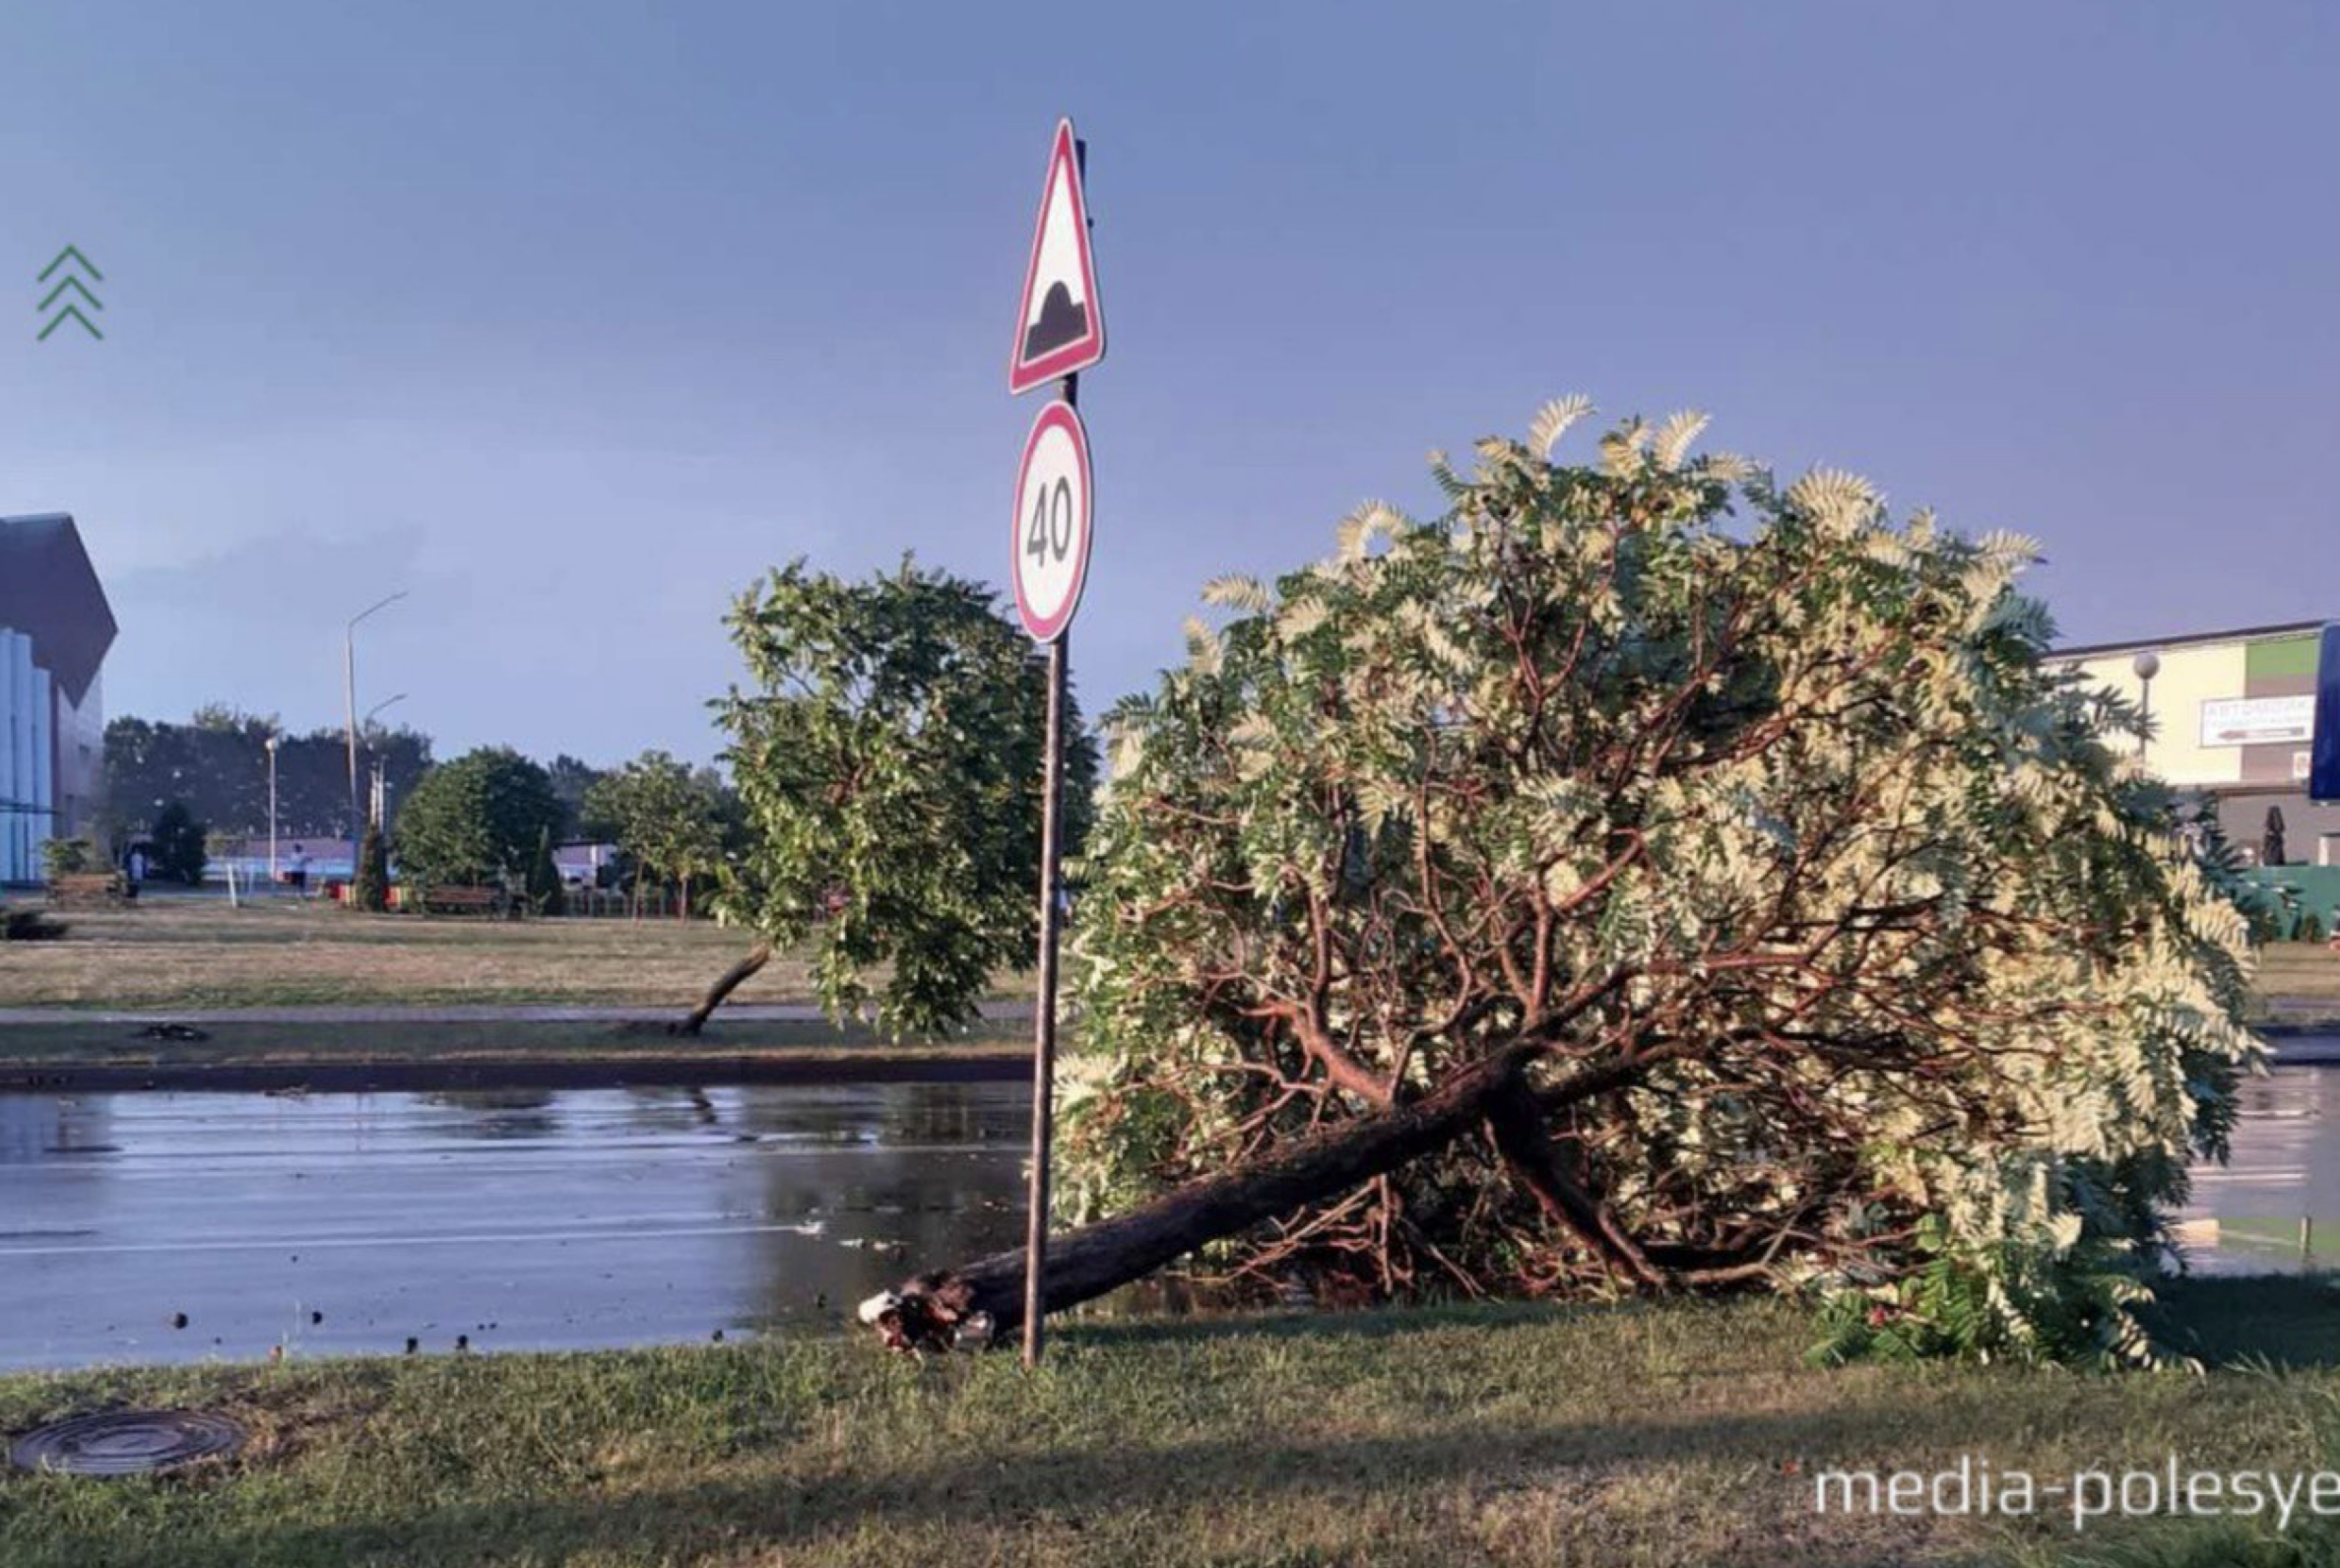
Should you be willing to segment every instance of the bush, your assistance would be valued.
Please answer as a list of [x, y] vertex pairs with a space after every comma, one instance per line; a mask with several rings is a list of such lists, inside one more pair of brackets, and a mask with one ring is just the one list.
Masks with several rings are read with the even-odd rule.
[[68, 926], [37, 910], [0, 907], [0, 942], [24, 942], [60, 940], [68, 933]]
[[530, 863], [526, 886], [529, 907], [536, 915], [558, 916], [566, 913], [565, 891], [553, 857], [552, 832], [548, 825], [540, 834], [536, 852]]
[[352, 906], [364, 911], [380, 913], [387, 911], [389, 882], [386, 842], [378, 823], [369, 822], [362, 837], [352, 894]]
[[41, 845], [45, 874], [52, 881], [66, 876], [89, 873], [98, 868], [97, 851], [91, 840], [84, 836], [66, 839], [48, 838]]
[[206, 828], [181, 802], [174, 801], [165, 806], [156, 818], [151, 834], [154, 850], [154, 875], [191, 886], [201, 885], [208, 861]]

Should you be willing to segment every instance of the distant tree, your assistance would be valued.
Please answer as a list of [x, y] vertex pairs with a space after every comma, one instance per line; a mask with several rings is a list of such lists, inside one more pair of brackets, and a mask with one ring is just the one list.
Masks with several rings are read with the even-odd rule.
[[386, 840], [379, 824], [369, 820], [361, 840], [352, 892], [353, 907], [369, 912], [386, 912], [388, 907], [389, 876]]
[[396, 821], [401, 864], [422, 883], [440, 885], [525, 880], [531, 859], [547, 834], [558, 831], [563, 812], [544, 768], [509, 749], [481, 749], [431, 770], [410, 792]]
[[601, 840], [611, 837], [609, 826], [594, 819], [589, 812], [588, 799], [594, 783], [605, 777], [607, 772], [564, 752], [556, 755], [547, 768], [550, 783], [565, 814], [561, 835]]
[[277, 727], [277, 718], [273, 714], [264, 719], [244, 712], [228, 704], [213, 702], [199, 705], [190, 716], [189, 728], [202, 733], [228, 734], [239, 733], [256, 724], [272, 729]]
[[181, 801], [170, 801], [156, 817], [149, 835], [154, 846], [154, 872], [158, 877], [195, 886], [201, 885], [208, 861], [207, 829]]
[[687, 916], [694, 883], [702, 885], [725, 865], [727, 804], [721, 778], [706, 768], [696, 771], [662, 751], [652, 751], [596, 780], [585, 798], [585, 816], [605, 828], [633, 865], [638, 887], [680, 887], [679, 915]]
[[526, 892], [530, 909], [538, 915], [558, 916], [566, 913], [565, 891], [553, 853], [553, 834], [549, 824], [540, 834], [536, 851], [531, 858], [526, 885]]
[[[269, 825], [267, 742], [272, 735], [281, 737], [277, 757], [279, 828], [284, 836], [341, 837], [353, 831], [345, 734], [338, 728], [285, 735], [278, 719], [211, 703], [183, 724], [121, 716], [107, 724], [104, 752], [104, 812], [113, 832], [128, 838], [149, 830], [162, 807], [174, 799], [219, 830], [251, 837], [267, 833]], [[413, 731], [370, 728], [359, 740], [366, 754], [381, 761], [392, 802], [402, 802], [430, 762], [430, 740]]]
[[[994, 971], [1030, 964], [1036, 953], [1045, 675], [1030, 642], [984, 584], [916, 566], [907, 556], [897, 570], [855, 583], [793, 562], [740, 597], [729, 622], [752, 683], [715, 703], [751, 838], [724, 905], [773, 943], [812, 942], [814, 987], [831, 1014], [862, 1012], [872, 1000], [892, 1031], [933, 1032], [966, 1025]], [[1097, 766], [1094, 743], [1069, 714], [1065, 798], [1068, 850], [1075, 853], [1089, 820]]]

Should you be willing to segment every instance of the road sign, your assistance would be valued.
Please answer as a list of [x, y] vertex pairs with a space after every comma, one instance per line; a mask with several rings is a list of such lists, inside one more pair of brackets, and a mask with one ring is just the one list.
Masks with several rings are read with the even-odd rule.
[[1105, 339], [1082, 183], [1080, 157], [1070, 119], [1060, 121], [1053, 145], [1019, 309], [1009, 367], [1009, 390], [1014, 395], [1093, 365], [1104, 357]]
[[1085, 150], [1066, 118], [1056, 128], [1011, 350], [1008, 380], [1011, 396], [1061, 377], [1062, 393], [1040, 411], [1027, 437], [1017, 485], [1011, 543], [1012, 580], [1019, 617], [1027, 632], [1048, 649], [1034, 1049], [1023, 1291], [1022, 1359], [1027, 1370], [1038, 1367], [1043, 1351], [1051, 1175], [1059, 928], [1063, 911], [1060, 836], [1069, 630], [1085, 580], [1092, 532], [1093, 479], [1086, 433], [1076, 410], [1077, 372], [1102, 360], [1106, 345], [1082, 182]]
[[2309, 797], [2315, 802], [2340, 804], [2340, 622], [2322, 628], [2309, 767]]
[[1073, 405], [1060, 400], [1043, 406], [1027, 437], [1017, 486], [1013, 531], [1013, 584], [1018, 613], [1026, 631], [1038, 642], [1051, 643], [1063, 633], [1077, 607], [1089, 558], [1093, 508], [1093, 478], [1086, 431]]

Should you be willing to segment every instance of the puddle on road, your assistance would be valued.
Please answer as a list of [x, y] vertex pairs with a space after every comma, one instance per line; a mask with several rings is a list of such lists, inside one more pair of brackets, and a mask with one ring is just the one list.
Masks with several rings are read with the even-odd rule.
[[296, 1354], [400, 1353], [411, 1338], [423, 1350], [588, 1347], [835, 1327], [857, 1301], [914, 1267], [1012, 1245], [1019, 1236], [1026, 1090], [1013, 1084], [889, 1084], [283, 1096], [182, 1093], [0, 1097], [0, 1366], [35, 1366]]
[[2340, 1067], [2296, 1066], [2274, 1069], [2266, 1078], [2244, 1081], [2230, 1164], [2195, 1166], [2192, 1200], [2180, 1219], [2178, 1233], [2191, 1266], [2206, 1273], [2280, 1273], [2340, 1269]]
[[[180, 1093], [0, 1097], [0, 1367], [301, 1355], [476, 1349], [579, 1348], [837, 1328], [859, 1299], [916, 1268], [1017, 1244], [1027, 1090], [1014, 1084], [886, 1084], [288, 1096]], [[2248, 1083], [2231, 1166], [2199, 1169], [2183, 1227], [2191, 1261], [2207, 1273], [2340, 1267], [2340, 1070], [2297, 1067]]]

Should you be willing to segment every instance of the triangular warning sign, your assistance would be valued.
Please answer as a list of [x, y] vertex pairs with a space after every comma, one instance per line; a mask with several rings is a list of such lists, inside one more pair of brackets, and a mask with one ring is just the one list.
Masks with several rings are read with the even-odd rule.
[[1056, 131], [1024, 287], [1010, 360], [1009, 389], [1014, 395], [1097, 363], [1104, 356], [1105, 338], [1072, 122], [1066, 118]]

